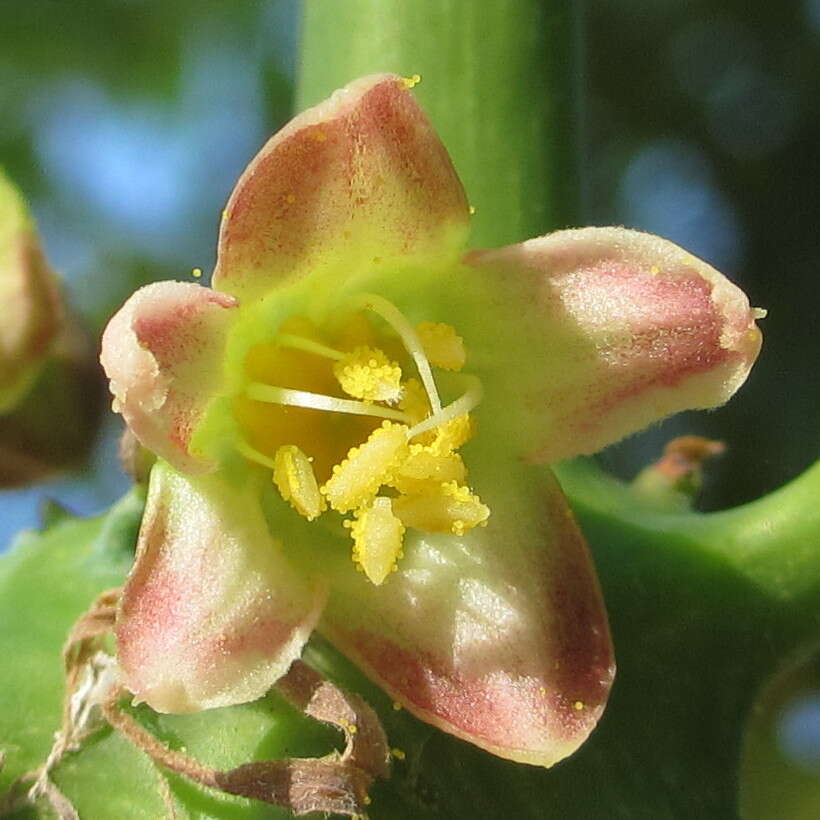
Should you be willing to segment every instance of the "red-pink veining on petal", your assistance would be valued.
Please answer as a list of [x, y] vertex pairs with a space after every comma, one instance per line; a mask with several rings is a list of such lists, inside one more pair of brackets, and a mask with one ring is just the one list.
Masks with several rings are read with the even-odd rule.
[[356, 80], [319, 105], [300, 114], [267, 143], [240, 178], [226, 208], [220, 234], [218, 263], [214, 276], [214, 286], [236, 294], [265, 294], [280, 282], [330, 267], [340, 279], [398, 259], [404, 264], [434, 261], [454, 262], [463, 246], [469, 220], [466, 198], [446, 151], [406, 86], [394, 75], [377, 75]]
[[205, 458], [190, 451], [191, 438], [208, 404], [221, 385], [225, 341], [239, 303], [233, 297], [193, 283], [159, 282], [137, 290], [111, 320], [103, 334], [101, 361], [109, 378], [115, 409], [120, 412], [142, 444], [182, 470], [192, 473], [211, 469], [213, 465]]
[[325, 593], [293, 570], [271, 538], [255, 497], [237, 495], [226, 485], [217, 485], [215, 479], [188, 479], [175, 474], [165, 465], [155, 466], [139, 540], [137, 558], [123, 591], [117, 623], [118, 659], [127, 688], [158, 711], [180, 713], [244, 702], [260, 697], [299, 655], [321, 611]]
[[[468, 567], [500, 562], [500, 572], [512, 573], [500, 579], [500, 587], [510, 589], [509, 601], [518, 601], [520, 622], [487, 624], [488, 635], [497, 633], [496, 641], [472, 652], [458, 649], [454, 631], [460, 614], [455, 610], [446, 618], [441, 599], [460, 609], [458, 571], [441, 564], [443, 586], [452, 570], [454, 587], [445, 589], [433, 580], [420, 589], [409, 578], [418, 568], [411, 553], [405, 556], [397, 574], [387, 582], [398, 603], [386, 610], [364, 596], [341, 610], [333, 599], [320, 629], [396, 700], [421, 719], [507, 759], [548, 766], [569, 755], [584, 741], [602, 714], [614, 676], [612, 647], [602, 596], [585, 543], [558, 489], [544, 486], [540, 524], [523, 525], [532, 541], [522, 561], [514, 554], [517, 540], [526, 534], [509, 530], [510, 519], [501, 522], [498, 542], [493, 538]], [[494, 508], [494, 515], [502, 519], [506, 511]], [[497, 569], [484, 569], [497, 581]], [[407, 606], [408, 596], [416, 599], [411, 611]], [[494, 619], [492, 607], [482, 617]], [[426, 611], [433, 622], [420, 620]]]
[[502, 249], [470, 252], [464, 260], [484, 274], [495, 310], [510, 315], [537, 368], [527, 383], [518, 384], [522, 406], [533, 422], [520, 421], [519, 428], [537, 430], [531, 448], [538, 460], [551, 461], [595, 451], [672, 413], [721, 405], [743, 384], [760, 349], [762, 339], [746, 296], [715, 269], [670, 242], [654, 236], [620, 228], [587, 228], [560, 232]]
[[671, 280], [652, 275], [621, 262], [606, 261], [583, 272], [583, 281], [575, 287], [582, 289], [584, 303], [620, 301], [623, 306], [618, 317], [629, 336], [629, 346], [612, 348], [608, 353], [613, 383], [600, 385], [598, 396], [594, 385], [590, 386], [585, 414], [579, 418], [574, 411], [559, 419], [560, 424], [570, 430], [592, 431], [606, 422], [607, 413], [620, 403], [640, 395], [655, 387], [675, 387], [691, 376], [714, 369], [732, 357], [739, 359], [741, 354], [721, 346], [722, 323], [711, 300], [712, 285], [705, 280], [695, 277]]

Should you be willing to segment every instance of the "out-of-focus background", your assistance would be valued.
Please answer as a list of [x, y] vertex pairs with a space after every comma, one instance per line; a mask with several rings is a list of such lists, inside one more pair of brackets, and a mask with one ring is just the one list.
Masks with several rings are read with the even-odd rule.
[[[605, 452], [602, 463], [622, 477], [632, 477], [675, 434], [698, 433], [726, 441], [729, 453], [710, 468], [701, 508], [720, 509], [759, 497], [795, 476], [820, 455], [820, 403], [818, 393], [820, 234], [820, 0], [589, 0], [586, 24], [586, 141], [583, 147], [584, 224], [618, 223], [665, 235], [706, 259], [744, 287], [756, 305], [768, 308], [764, 352], [748, 384], [728, 407], [711, 413], [685, 414]], [[289, 117], [298, 62], [299, 4], [296, 0], [179, 0], [157, 4], [146, 0], [8, 0], [0, 5], [0, 163], [30, 201], [52, 263], [62, 273], [75, 304], [96, 331], [136, 286], [159, 278], [189, 279], [192, 268], [212, 268], [219, 215], [234, 181], [261, 143]], [[35, 526], [42, 499], [53, 498], [81, 514], [102, 510], [128, 486], [116, 463], [117, 422], [110, 417], [101, 433], [94, 463], [83, 473], [27, 490], [0, 493], [0, 552], [20, 528]], [[788, 742], [799, 743], [810, 770], [820, 773], [820, 722], [800, 719]], [[811, 716], [820, 712], [819, 699], [806, 707]]]

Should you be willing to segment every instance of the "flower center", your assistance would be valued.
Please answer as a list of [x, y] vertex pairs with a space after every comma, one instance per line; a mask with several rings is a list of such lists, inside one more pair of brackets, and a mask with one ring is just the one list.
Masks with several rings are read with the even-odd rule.
[[[246, 365], [248, 381], [244, 394], [237, 401], [236, 414], [246, 438], [237, 446], [246, 458], [271, 470], [274, 484], [296, 512], [311, 521], [329, 510], [353, 516], [344, 522], [353, 537], [353, 561], [372, 583], [379, 585], [397, 568], [406, 528], [463, 535], [468, 529], [485, 524], [490, 511], [466, 485], [467, 470], [458, 451], [472, 436], [475, 428], [469, 414], [481, 400], [481, 382], [474, 376], [460, 373], [466, 361], [465, 345], [452, 326], [424, 321], [414, 328], [396, 306], [376, 294], [362, 294], [350, 304], [346, 313], [328, 322], [321, 330], [304, 317], [292, 317], [282, 323], [273, 341], [251, 349]], [[455, 371], [463, 388], [455, 401], [442, 405], [434, 370]]]

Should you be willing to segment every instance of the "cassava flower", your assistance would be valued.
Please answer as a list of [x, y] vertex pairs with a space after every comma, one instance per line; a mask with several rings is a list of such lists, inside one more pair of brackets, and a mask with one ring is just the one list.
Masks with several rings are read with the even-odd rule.
[[296, 118], [268, 142], [241, 177], [223, 215], [213, 290], [193, 283], [161, 282], [136, 292], [105, 329], [102, 358], [118, 409], [141, 442], [157, 454], [134, 568], [125, 588], [118, 624], [118, 654], [127, 688], [160, 712], [186, 712], [255, 699], [286, 671], [316, 627], [407, 709], [436, 726], [510, 759], [548, 765], [572, 752], [592, 730], [604, 707], [614, 670], [606, 613], [585, 545], [551, 473], [538, 463], [589, 453], [672, 412], [723, 403], [744, 380], [761, 344], [753, 313], [742, 293], [709, 266], [662, 239], [618, 228], [564, 231], [498, 250], [465, 252], [469, 207], [449, 158], [408, 89], [413, 83], [383, 74], [358, 80]]

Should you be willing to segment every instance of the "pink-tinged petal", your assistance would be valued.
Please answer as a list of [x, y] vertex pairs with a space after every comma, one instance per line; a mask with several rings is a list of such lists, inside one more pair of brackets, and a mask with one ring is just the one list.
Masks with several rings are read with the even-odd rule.
[[496, 250], [470, 252], [464, 260], [483, 274], [495, 301], [492, 309], [514, 318], [514, 333], [527, 342], [531, 361], [539, 364], [519, 386], [520, 403], [530, 419], [521, 424], [533, 433], [528, 443], [537, 461], [552, 461], [595, 451], [666, 416], [687, 409], [712, 408], [725, 402], [745, 381], [761, 347], [761, 334], [755, 323], [756, 313], [741, 290], [710, 266], [669, 241], [651, 235], [620, 228], [587, 228], [560, 232]]
[[542, 470], [510, 459], [485, 471], [489, 489], [478, 483], [477, 490], [493, 511], [486, 528], [476, 528], [463, 536], [431, 535], [408, 530], [398, 570], [381, 587], [374, 587], [359, 573], [336, 570], [331, 595], [320, 630], [404, 707], [423, 720], [502, 757], [547, 767], [575, 751], [595, 726], [605, 706], [615, 669], [606, 615], [596, 577], [582, 537], [554, 480]]
[[404, 81], [394, 75], [375, 75], [356, 80], [320, 104], [296, 117], [267, 143], [242, 175], [230, 198], [223, 217], [214, 286], [238, 296], [263, 295], [285, 280], [291, 281], [307, 274], [329, 274], [337, 283], [394, 265], [443, 269], [457, 259], [463, 249], [469, 221], [466, 197], [447, 153]]
[[31, 386], [53, 345], [63, 325], [63, 307], [57, 280], [42, 252], [35, 229], [24, 202], [18, 191], [0, 171], [0, 301], [4, 308], [3, 320], [0, 324], [0, 413], [14, 407]]
[[215, 475], [190, 478], [177, 473], [160, 461], [152, 471], [148, 499], [140, 533], [136, 561], [124, 589], [117, 621], [118, 658], [126, 688], [159, 712], [182, 713], [251, 701], [263, 695], [298, 657], [319, 616], [326, 593], [296, 572], [283, 555], [281, 545], [272, 538], [254, 493], [249, 489], [236, 489]]
[[101, 360], [110, 382], [115, 411], [120, 412], [141, 443], [183, 472], [196, 473], [214, 468], [210, 460], [192, 448], [192, 437], [210, 402], [223, 383], [223, 364], [226, 336], [234, 320], [238, 303], [232, 297], [196, 284], [169, 281], [151, 284], [134, 293], [108, 324], [103, 334]]

